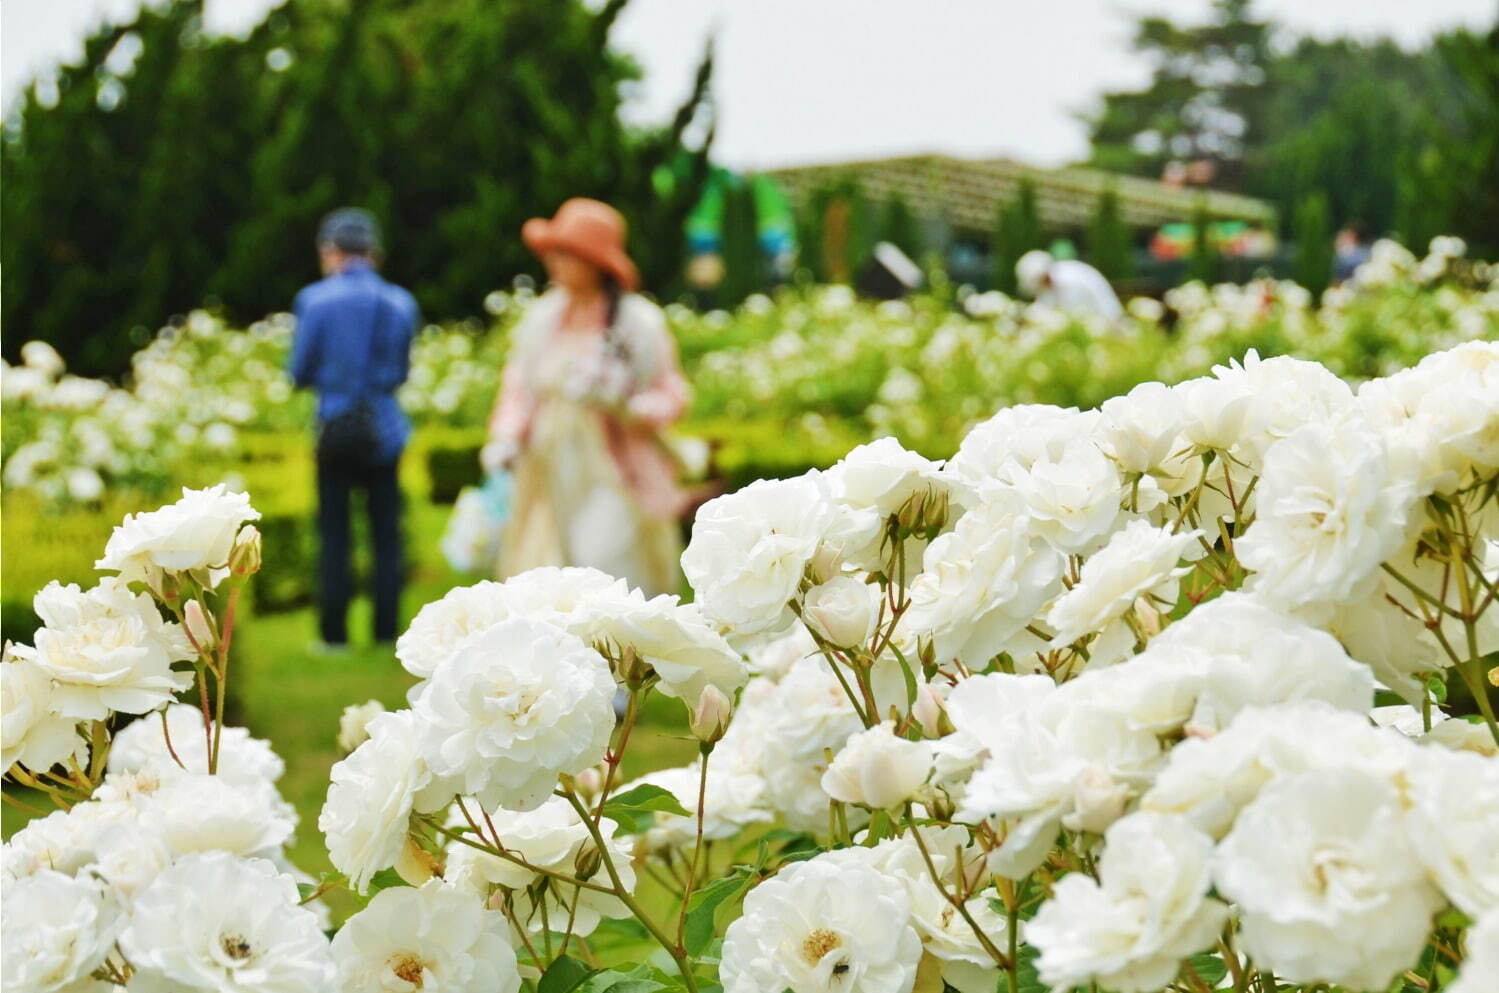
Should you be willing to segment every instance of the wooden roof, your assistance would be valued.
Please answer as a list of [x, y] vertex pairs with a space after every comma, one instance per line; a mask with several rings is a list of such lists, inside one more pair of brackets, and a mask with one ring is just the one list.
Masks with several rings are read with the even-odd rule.
[[944, 216], [955, 228], [987, 233], [993, 229], [999, 206], [1014, 199], [1022, 179], [1028, 176], [1034, 185], [1041, 222], [1049, 228], [1079, 228], [1087, 225], [1095, 215], [1098, 196], [1111, 185], [1118, 193], [1123, 221], [1133, 227], [1154, 228], [1166, 223], [1190, 220], [1203, 197], [1212, 218], [1274, 223], [1276, 209], [1267, 201], [1236, 194], [1174, 187], [1153, 180], [1083, 168], [1039, 169], [1008, 159], [963, 159], [939, 155], [924, 155], [857, 162], [803, 166], [769, 171], [797, 203], [824, 186], [854, 177], [865, 195], [879, 203], [898, 192], [919, 216]]

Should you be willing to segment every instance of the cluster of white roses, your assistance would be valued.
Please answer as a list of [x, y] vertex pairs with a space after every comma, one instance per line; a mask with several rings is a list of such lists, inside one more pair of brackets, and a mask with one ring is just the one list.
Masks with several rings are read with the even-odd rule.
[[[1380, 991], [1430, 951], [1449, 977], [1462, 959], [1456, 935], [1472, 920], [1479, 935], [1499, 917], [1499, 734], [1492, 715], [1493, 653], [1499, 649], [1499, 345], [1473, 342], [1355, 390], [1312, 362], [1254, 357], [1173, 387], [1147, 383], [1093, 411], [1017, 406], [977, 427], [947, 464], [932, 463], [886, 439], [857, 449], [830, 471], [754, 485], [703, 507], [683, 562], [700, 608], [756, 664], [722, 748], [750, 725], [730, 774], [759, 769], [759, 788], [706, 786], [709, 816], [749, 823], [751, 811], [853, 846], [822, 854], [750, 892], [744, 917], [729, 928], [721, 965], [726, 990], [908, 990], [929, 960], [956, 989], [993, 990], [996, 970], [1015, 969], [1007, 931], [1035, 947], [1044, 983], [1125, 991], [1162, 990], [1206, 952], [1237, 981], [1259, 969], [1286, 982]], [[1483, 723], [1446, 717], [1441, 708], [1449, 681], [1478, 707]], [[849, 885], [847, 859], [874, 862], [879, 876]], [[1476, 990], [1487, 980], [1476, 963], [1461, 980]], [[1381, 691], [1409, 703], [1375, 709]], [[920, 906], [945, 910], [940, 929]], [[957, 835], [922, 845], [927, 830]], [[909, 877], [891, 862], [927, 868]]]

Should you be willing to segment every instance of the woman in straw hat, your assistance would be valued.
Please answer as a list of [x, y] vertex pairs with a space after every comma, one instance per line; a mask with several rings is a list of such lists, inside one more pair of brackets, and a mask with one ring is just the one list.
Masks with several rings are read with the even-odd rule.
[[677, 481], [677, 466], [659, 433], [683, 414], [690, 394], [662, 310], [635, 292], [639, 273], [624, 249], [626, 225], [618, 211], [596, 200], [571, 199], [550, 219], [532, 218], [521, 231], [524, 242], [544, 261], [552, 287], [530, 307], [516, 328], [482, 459], [488, 469], [509, 468], [515, 477], [512, 510], [501, 541], [497, 579], [540, 566], [592, 566], [654, 594], [677, 590], [680, 535], [677, 522], [687, 500]]

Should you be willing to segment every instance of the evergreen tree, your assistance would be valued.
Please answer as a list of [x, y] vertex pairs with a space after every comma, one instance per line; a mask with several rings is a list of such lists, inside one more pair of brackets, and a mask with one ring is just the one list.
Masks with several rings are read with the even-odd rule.
[[1314, 294], [1320, 294], [1330, 284], [1334, 261], [1333, 236], [1328, 198], [1324, 193], [1318, 192], [1307, 196], [1296, 207], [1293, 223], [1296, 262], [1295, 269], [1296, 280]]
[[[684, 219], [706, 179], [706, 144], [685, 151], [683, 133], [704, 129], [711, 51], [677, 117], [666, 127], [636, 133], [620, 123], [621, 88], [638, 70], [606, 44], [623, 0], [592, 10], [583, 1], [403, 0], [290, 0], [244, 39], [205, 37], [198, 32], [203, 0], [144, 6], [132, 24], [102, 30], [87, 42], [81, 63], [61, 70], [55, 107], [34, 88], [9, 122], [0, 152], [0, 310], [8, 353], [33, 336], [53, 341], [81, 373], [119, 373], [135, 345], [128, 334], [215, 298], [240, 320], [287, 308], [297, 287], [317, 276], [312, 243], [321, 214], [342, 203], [369, 207], [385, 222], [389, 242], [388, 275], [412, 288], [429, 318], [475, 313], [484, 294], [522, 272], [540, 272], [517, 236], [526, 217], [551, 213], [567, 196], [592, 195], [616, 203], [631, 221], [631, 243], [647, 288], [662, 294], [674, 289], [681, 269]], [[123, 43], [140, 45], [132, 69], [120, 68]]]
[[1094, 266], [1104, 275], [1114, 280], [1127, 278], [1133, 274], [1133, 257], [1130, 233], [1122, 218], [1117, 190], [1111, 185], [1100, 194], [1097, 208], [1090, 232], [1089, 247]]
[[1219, 275], [1219, 257], [1210, 240], [1211, 215], [1208, 210], [1205, 198], [1200, 198], [1194, 210], [1192, 225], [1193, 229], [1193, 245], [1188, 260], [1187, 275], [1189, 279], [1199, 280], [1210, 285], [1218, 281]]
[[891, 243], [900, 249], [913, 260], [919, 260], [923, 253], [923, 241], [916, 216], [903, 196], [895, 192], [884, 203], [879, 225], [879, 240]]
[[734, 306], [751, 294], [763, 289], [765, 284], [763, 258], [758, 235], [758, 218], [753, 190], [742, 178], [737, 177], [724, 190], [724, 207], [722, 233], [724, 276], [716, 302], [720, 306]]
[[1034, 183], [1028, 176], [1020, 181], [1015, 199], [1000, 208], [991, 245], [990, 259], [992, 287], [1013, 296], [1017, 291], [1015, 266], [1021, 256], [1031, 250], [1045, 247]]

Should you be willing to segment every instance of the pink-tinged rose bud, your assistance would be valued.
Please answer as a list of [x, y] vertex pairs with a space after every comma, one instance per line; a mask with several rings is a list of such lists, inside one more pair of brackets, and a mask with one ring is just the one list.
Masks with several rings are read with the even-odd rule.
[[184, 607], [184, 621], [187, 630], [199, 650], [206, 652], [211, 651], [216, 645], [217, 639], [212, 620], [208, 615], [198, 600], [189, 600]]
[[715, 686], [709, 685], [702, 692], [691, 717], [691, 730], [700, 741], [710, 744], [715, 743], [723, 737], [728, 727], [732, 711], [732, 703], [726, 695]]
[[938, 738], [954, 730], [951, 720], [948, 718], [943, 700], [934, 687], [929, 684], [919, 687], [912, 709], [912, 714], [921, 725], [926, 736], [930, 738]]
[[603, 771], [597, 767], [591, 767], [584, 770], [574, 778], [574, 788], [582, 799], [588, 800], [598, 795], [602, 789], [605, 777]]
[[249, 576], [259, 571], [262, 563], [262, 541], [260, 533], [254, 525], [247, 525], [237, 534], [229, 559], [229, 569], [234, 576]]

